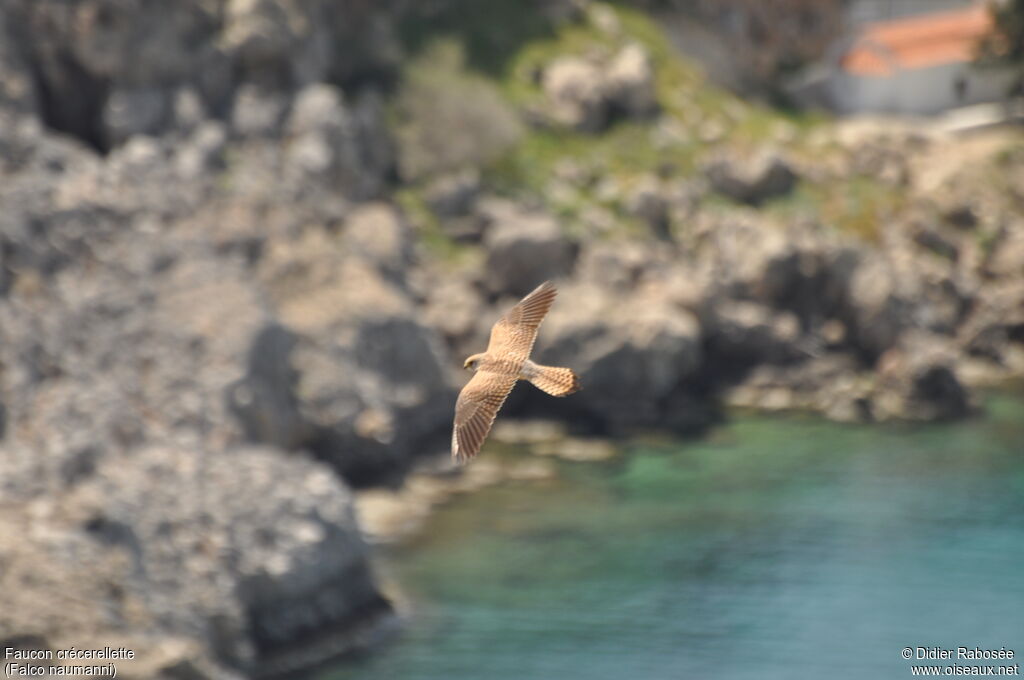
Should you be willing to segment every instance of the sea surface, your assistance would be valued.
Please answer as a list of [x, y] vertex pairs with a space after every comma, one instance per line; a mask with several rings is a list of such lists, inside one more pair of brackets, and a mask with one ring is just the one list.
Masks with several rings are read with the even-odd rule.
[[[383, 575], [399, 584], [408, 602], [404, 632], [373, 652], [324, 672], [321, 680], [641, 680], [719, 678], [736, 680], [912, 677], [911, 664], [1014, 664], [1024, 658], [1024, 398], [993, 396], [983, 416], [955, 424], [916, 426], [851, 426], [798, 416], [738, 417], [699, 440], [629, 442], [615, 459], [598, 463], [559, 462], [557, 480], [510, 483], [456, 499], [434, 514], [418, 538], [380, 554]], [[1014, 649], [1013, 661], [971, 661], [906, 661], [904, 647]], [[522, 450], [494, 455], [525, 456]]]

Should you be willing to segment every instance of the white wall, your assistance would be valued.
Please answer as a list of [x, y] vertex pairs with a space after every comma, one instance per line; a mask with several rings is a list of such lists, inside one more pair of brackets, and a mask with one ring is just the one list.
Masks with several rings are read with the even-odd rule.
[[[842, 113], [883, 112], [913, 114], [933, 114], [966, 105], [1002, 101], [1013, 76], [1007, 71], [980, 69], [964, 62], [921, 69], [901, 70], [888, 77], [875, 77], [857, 76], [837, 70], [830, 80], [829, 92], [836, 109]], [[957, 96], [956, 81], [961, 77], [965, 84], [962, 99]]]

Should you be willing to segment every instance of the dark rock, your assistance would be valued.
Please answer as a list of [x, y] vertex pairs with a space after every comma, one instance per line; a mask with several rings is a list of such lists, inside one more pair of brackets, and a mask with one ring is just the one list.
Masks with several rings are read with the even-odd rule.
[[900, 294], [898, 275], [881, 256], [873, 254], [862, 259], [850, 278], [842, 319], [851, 333], [851, 339], [867, 357], [876, 357], [895, 344], [900, 335], [909, 323], [912, 303]]
[[583, 16], [588, 7], [587, 0], [554, 0], [553, 2], [549, 2], [538, 8], [553, 24], [565, 24], [579, 21]]
[[197, 126], [192, 134], [187, 137], [178, 149], [175, 164], [180, 176], [187, 181], [202, 181], [206, 176], [223, 168], [227, 137], [224, 126], [218, 122], [208, 121]]
[[468, 282], [459, 277], [448, 276], [431, 282], [426, 302], [425, 319], [430, 326], [439, 330], [453, 350], [453, 358], [457, 360], [479, 351], [476, 347], [485, 346], [488, 338], [486, 329], [487, 315], [479, 291]]
[[917, 224], [913, 231], [912, 236], [915, 243], [921, 247], [939, 256], [952, 260], [956, 260], [959, 250], [957, 242], [947, 235], [936, 229], [925, 224]]
[[739, 384], [727, 391], [726, 398], [731, 405], [768, 410], [799, 410], [819, 412], [834, 420], [859, 422], [875, 420], [872, 397], [874, 380], [870, 374], [861, 370], [856, 359], [846, 354], [824, 353], [797, 364], [763, 364], [750, 371]]
[[667, 241], [671, 239], [670, 203], [658, 181], [652, 177], [646, 177], [634, 187], [628, 200], [627, 207], [630, 213], [643, 220], [649, 228], [652, 235], [659, 240]]
[[443, 176], [432, 181], [425, 191], [425, 198], [428, 205], [435, 214], [443, 220], [456, 217], [463, 217], [469, 215], [480, 193], [480, 179], [479, 172], [471, 170], [461, 172]]
[[971, 405], [968, 393], [957, 375], [954, 349], [947, 339], [919, 332], [911, 332], [901, 338], [901, 343], [884, 354], [878, 361], [878, 382], [875, 399], [875, 412], [879, 417], [929, 421], [962, 418], [970, 412]]
[[621, 242], [591, 241], [585, 244], [581, 249], [575, 273], [575, 277], [578, 281], [619, 293], [623, 293], [634, 289], [647, 269], [653, 265], [657, 258], [657, 253], [647, 243], [635, 241]]
[[[387, 612], [389, 608], [377, 593], [352, 509], [352, 495], [327, 468], [310, 460], [290, 458], [272, 449], [246, 448], [214, 452], [168, 447], [144, 447], [128, 457], [111, 457], [99, 467], [95, 476], [58, 501], [45, 519], [35, 519], [38, 530], [48, 529], [49, 540], [30, 547], [48, 554], [61, 578], [77, 575], [94, 589], [82, 588], [83, 601], [114, 616], [100, 617], [92, 633], [156, 634], [206, 641], [212, 659], [229, 668], [248, 671], [274, 663], [283, 649], [294, 656], [307, 640], [346, 636], [354, 612]], [[86, 631], [65, 628], [55, 621], [47, 636], [76, 636]], [[26, 556], [17, 552], [6, 556], [16, 562]], [[56, 586], [43, 577], [37, 587]], [[47, 621], [48, 612], [36, 612], [39, 621]]]
[[292, 354], [300, 338], [280, 324], [270, 323], [256, 336], [249, 350], [246, 376], [226, 389], [225, 398], [233, 413], [240, 422], [248, 439], [290, 450], [298, 449], [311, 439], [312, 432], [301, 411], [295, 392], [300, 376], [292, 364]]
[[597, 132], [604, 128], [608, 120], [608, 114], [605, 85], [600, 67], [583, 58], [566, 56], [557, 59], [544, 70], [542, 86], [547, 97], [551, 116], [558, 123], [587, 132]]
[[968, 413], [968, 396], [963, 386], [952, 369], [945, 365], [927, 365], [918, 369], [912, 377], [911, 398], [925, 409], [924, 418], [928, 420], [961, 418]]
[[292, 349], [290, 363], [299, 376], [294, 386], [278, 385], [276, 389], [291, 390], [306, 427], [313, 433], [307, 445], [352, 482], [363, 484], [400, 475], [415, 454], [423, 452], [424, 442], [449, 425], [454, 396], [445, 372], [448, 361], [441, 338], [421, 322], [400, 284], [383, 277], [377, 266], [328, 242], [323, 232], [312, 232], [296, 243], [274, 243], [261, 262], [261, 273], [281, 321], [302, 338]]
[[711, 275], [716, 285], [712, 297], [722, 295], [736, 299], [756, 301], [774, 308], [794, 313], [805, 331], [828, 319], [843, 315], [849, 296], [850, 279], [861, 263], [862, 255], [860, 249], [835, 240], [815, 229], [805, 230], [794, 228], [784, 230], [757, 220], [710, 220], [697, 235], [699, 261], [712, 268]]
[[5, 107], [24, 113], [36, 113], [38, 105], [38, 94], [31, 74], [22, 43], [15, 39], [14, 33], [16, 29], [10, 25], [10, 21], [6, 12], [0, 11], [0, 107]]
[[1019, 283], [1007, 283], [1002, 285], [995, 285], [984, 288], [958, 331], [958, 341], [969, 355], [986, 358], [1005, 367], [1011, 358], [1013, 344], [1024, 344], [1024, 286]]
[[609, 62], [604, 73], [606, 97], [613, 115], [619, 114], [629, 118], [642, 118], [650, 115], [657, 110], [654, 75], [651, 59], [645, 48], [638, 44], [632, 43], [622, 48]]
[[353, 97], [350, 107], [353, 122], [359, 142], [357, 146], [359, 168], [366, 176], [363, 192], [359, 196], [375, 196], [397, 176], [397, 147], [387, 123], [388, 114], [383, 96], [376, 89], [364, 88]]
[[914, 142], [896, 135], [875, 139], [861, 140], [849, 150], [849, 174], [871, 177], [893, 186], [906, 186], [911, 180], [911, 172], [908, 162], [908, 146]]
[[616, 117], [639, 118], [648, 116], [657, 110], [653, 70], [650, 57], [641, 45], [631, 44], [624, 47], [609, 59], [590, 59], [573, 56], [559, 57], [544, 69], [541, 84], [546, 96], [549, 115], [556, 123], [587, 132], [600, 132]]
[[735, 301], [720, 301], [706, 306], [701, 316], [708, 356], [706, 369], [715, 372], [720, 379], [740, 375], [745, 370], [757, 364], [790, 363], [806, 358], [807, 354], [800, 346], [800, 325], [796, 315], [786, 312], [778, 313], [756, 303]]
[[310, 85], [297, 96], [286, 126], [289, 139], [286, 151], [285, 175], [297, 185], [318, 184], [341, 190], [348, 198], [361, 199], [372, 197], [380, 191], [391, 163], [387, 139], [380, 129], [382, 121], [379, 116], [355, 115], [345, 106], [341, 92], [330, 85]]
[[1012, 219], [1003, 224], [995, 235], [989, 248], [983, 264], [984, 271], [988, 276], [1018, 279], [1024, 274], [1024, 220]]
[[[380, 77], [395, 70], [398, 53], [393, 21], [381, 20], [395, 10], [390, 2], [375, 3], [372, 7], [354, 6], [339, 14], [330, 0], [313, 0], [294, 7], [280, 1], [211, 3], [190, 0], [154, 8], [135, 3], [119, 4], [93, 0], [68, 5], [11, 0], [0, 13], [0, 32], [17, 39], [1, 40], [0, 73], [4, 74], [0, 97], [20, 101], [23, 110], [31, 110], [34, 89], [38, 108], [49, 125], [104, 151], [135, 133], [158, 134], [178, 126], [172, 102], [182, 87], [198, 93], [209, 115], [225, 115], [236, 90], [284, 93], [319, 81], [349, 84], [369, 74]], [[281, 112], [261, 99], [260, 111], [240, 128], [265, 132]], [[26, 73], [32, 73], [35, 88], [25, 88]]]
[[290, 102], [289, 93], [252, 84], [243, 84], [235, 93], [231, 116], [231, 126], [234, 133], [241, 136], [274, 137], [279, 134]]
[[349, 215], [342, 228], [342, 242], [346, 250], [376, 265], [382, 274], [397, 282], [401, 282], [405, 274], [413, 263], [413, 243], [411, 230], [401, 215], [393, 206], [383, 203], [368, 203], [360, 206]]
[[968, 202], [952, 205], [944, 212], [943, 216], [946, 222], [952, 226], [962, 230], [969, 230], [975, 228], [978, 224], [979, 220], [977, 212], [974, 206]]
[[[701, 359], [700, 327], [693, 314], [668, 306], [663, 300], [640, 295], [620, 296], [578, 285], [561, 290], [560, 298], [572, 302], [554, 307], [539, 339], [536, 360], [546, 364], [570, 366], [578, 373], [583, 389], [564, 404], [565, 408], [581, 409], [584, 419], [588, 416], [606, 427], [619, 428], [650, 426], [664, 421], [667, 401], [696, 370]], [[546, 408], [564, 408], [562, 403], [545, 403]]]
[[[3, 290], [0, 301], [0, 401], [5, 405], [4, 453], [0, 460], [0, 506], [37, 509], [32, 531], [22, 510], [0, 514], [0, 535], [22, 537], [1, 546], [5, 589], [24, 593], [0, 618], [0, 634], [46, 631], [46, 638], [78, 644], [85, 635], [140, 636], [182, 646], [178, 652], [140, 642], [148, 678], [178, 672], [200, 677], [231, 677], [230, 667], [245, 673], [273, 659], [290, 658], [300, 644], [316, 638], [316, 649], [303, 651], [309, 664], [354, 642], [352, 629], [387, 609], [373, 587], [345, 488], [329, 468], [297, 452], [311, 448], [345, 472], [358, 460], [387, 468], [362, 449], [348, 460], [345, 446], [375, 441], [366, 411], [381, 411], [398, 423], [395, 473], [428, 433], [450, 418], [451, 401], [430, 332], [417, 323], [402, 289], [389, 283], [394, 306], [360, 318], [345, 307], [368, 293], [359, 286], [334, 299], [329, 276], [304, 290], [325, 292], [303, 311], [277, 297], [285, 286], [253, 269], [266, 255], [227, 247], [239, 222], [265, 239], [282, 239], [292, 229], [244, 192], [212, 194], [218, 165], [228, 143], [219, 122], [200, 123], [174, 153], [168, 139], [135, 136], [102, 158], [19, 117], [1, 127], [0, 244]], [[385, 269], [396, 276], [407, 263], [409, 244], [398, 220], [376, 220], [371, 206], [356, 217], [348, 242], [375, 281]], [[306, 348], [319, 346], [334, 370], [317, 386]], [[330, 344], [332, 326], [311, 324], [306, 311], [327, 308], [346, 335]], [[288, 205], [293, 220], [324, 221], [331, 208], [318, 202], [315, 208]], [[294, 252], [278, 266], [293, 273], [307, 265]], [[337, 392], [367, 399], [350, 413]], [[268, 448], [242, 447], [244, 439], [274, 445]], [[333, 259], [313, 273], [329, 273]], [[310, 498], [309, 513], [295, 499]], [[71, 612], [67, 598], [84, 604]]]
[[492, 292], [523, 296], [544, 281], [565, 276], [572, 270], [577, 255], [577, 245], [565, 235], [554, 218], [544, 213], [526, 211], [512, 203], [493, 201], [488, 208], [489, 225], [485, 236], [485, 248], [487, 253], [485, 286]]
[[134, 135], [141, 134], [152, 135], [167, 127], [171, 112], [171, 103], [167, 92], [155, 87], [143, 87], [133, 89], [115, 90], [108, 95], [102, 115], [102, 120], [106, 136], [106, 146], [111, 147], [119, 145]]
[[740, 202], [758, 206], [767, 200], [788, 194], [796, 185], [798, 177], [790, 164], [775, 152], [764, 150], [750, 157], [720, 156], [705, 165], [704, 172], [713, 190]]
[[208, 118], [207, 108], [200, 94], [194, 87], [185, 85], [174, 91], [171, 104], [174, 128], [184, 133], [189, 133]]

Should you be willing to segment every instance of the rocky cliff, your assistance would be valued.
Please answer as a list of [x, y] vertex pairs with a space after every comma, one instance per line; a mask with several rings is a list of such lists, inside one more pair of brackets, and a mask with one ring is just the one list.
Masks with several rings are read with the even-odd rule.
[[813, 409], [840, 419], [953, 418], [971, 411], [971, 384], [1024, 372], [1024, 225], [1019, 217], [1024, 164], [1018, 137], [990, 147], [912, 130], [853, 130], [819, 122], [806, 128], [703, 87], [640, 12], [569, 1], [483, 19], [463, 5], [272, 0], [156, 2], [9, 0], [0, 11], [0, 573], [9, 600], [0, 611], [3, 646], [134, 645], [141, 665], [120, 671], [140, 677], [239, 677], [309, 666], [371, 639], [390, 609], [377, 590], [351, 502], [351, 487], [398, 483], [417, 457], [444, 452], [462, 357], [481, 348], [498, 313], [542, 279], [557, 279], [562, 292], [537, 347], [540, 360], [574, 366], [585, 389], [558, 403], [521, 388], [512, 395], [507, 414], [562, 418], [574, 429], [616, 434], [647, 428], [694, 431], [716, 420], [724, 404]]

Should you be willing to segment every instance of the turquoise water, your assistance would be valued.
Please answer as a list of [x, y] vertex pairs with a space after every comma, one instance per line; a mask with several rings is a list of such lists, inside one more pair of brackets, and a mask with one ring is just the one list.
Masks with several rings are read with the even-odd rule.
[[985, 417], [958, 424], [914, 427], [845, 426], [800, 417], [742, 418], [695, 442], [632, 445], [611, 462], [559, 464], [559, 478], [545, 482], [507, 484], [456, 500], [433, 516], [419, 539], [383, 555], [383, 569], [400, 584], [413, 605], [405, 631], [396, 640], [323, 676], [332, 680], [519, 680], [538, 677], [564, 680], [718, 678], [910, 678], [910, 664], [899, 656], [905, 646], [1009, 648], [1024, 656], [1024, 401], [993, 397]]

